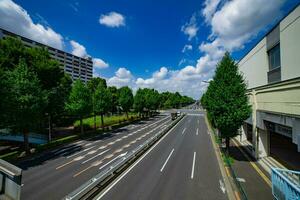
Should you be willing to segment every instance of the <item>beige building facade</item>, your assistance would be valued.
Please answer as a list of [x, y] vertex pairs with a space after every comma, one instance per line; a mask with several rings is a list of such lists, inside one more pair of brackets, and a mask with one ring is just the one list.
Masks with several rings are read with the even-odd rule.
[[269, 32], [256, 45], [246, 56], [239, 61], [240, 72], [243, 74], [248, 87], [248, 94], [250, 102], [252, 106], [252, 114], [250, 118], [246, 120], [241, 130], [241, 134], [239, 138], [240, 141], [248, 140], [252, 147], [252, 153], [257, 159], [271, 155], [283, 160], [285, 160], [286, 154], [298, 156], [300, 161], [300, 6], [298, 6], [284, 18]]

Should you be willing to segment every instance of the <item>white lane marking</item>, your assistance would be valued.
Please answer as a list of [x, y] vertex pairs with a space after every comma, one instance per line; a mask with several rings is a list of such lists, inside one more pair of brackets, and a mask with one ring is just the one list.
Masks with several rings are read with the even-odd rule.
[[198, 135], [198, 129], [197, 127], [196, 135]]
[[172, 128], [155, 144], [145, 153], [134, 163], [122, 174], [114, 181], [116, 182], [112, 182], [112, 184], [104, 191], [103, 192], [99, 197], [96, 197], [97, 200], [99, 200], [108, 192], [125, 176], [138, 164], [156, 147], [162, 141], [184, 120], [182, 120], [178, 123]]
[[108, 149], [104, 151], [99, 153], [100, 154], [97, 154], [94, 156], [82, 162], [81, 164], [84, 164], [93, 159], [105, 153], [111, 149]]
[[111, 160], [107, 163], [99, 168], [100, 170], [104, 168], [106, 166], [113, 162], [115, 160], [126, 155], [128, 153], [126, 152], [124, 153], [119, 155], [113, 159]]
[[191, 179], [193, 179], [194, 175], [195, 162], [196, 156], [196, 152], [194, 152], [193, 159], [192, 168], [191, 175]]
[[165, 166], [170, 158], [174, 151], [174, 148], [173, 148], [166, 160], [161, 169], [159, 170], [162, 172]]
[[86, 147], [92, 145], [94, 143], [90, 143], [83, 145], [86, 146]]
[[104, 149], [108, 146], [106, 145], [104, 146], [102, 146], [98, 148], [99, 150]]
[[183, 131], [182, 130], [182, 135], [185, 133], [186, 129], [185, 127]]
[[200, 120], [198, 120], [198, 124], [200, 124]]
[[71, 146], [73, 147], [68, 147], [57, 151], [53, 154], [55, 155], [59, 155], [58, 154], [66, 152], [66, 151], [75, 150], [82, 147], [78, 146], [75, 146], [77, 147]]
[[236, 177], [237, 181], [245, 183], [247, 181], [243, 178], [237, 178]]
[[219, 180], [220, 187], [221, 191], [225, 194], [226, 189], [225, 188], [223, 181]]

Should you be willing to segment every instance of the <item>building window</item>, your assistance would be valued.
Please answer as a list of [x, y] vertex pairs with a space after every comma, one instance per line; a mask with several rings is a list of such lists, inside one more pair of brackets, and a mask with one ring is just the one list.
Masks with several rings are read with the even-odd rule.
[[281, 67], [280, 50], [280, 44], [278, 44], [268, 51], [269, 65], [268, 79], [268, 83], [270, 83], [277, 82], [281, 80]]

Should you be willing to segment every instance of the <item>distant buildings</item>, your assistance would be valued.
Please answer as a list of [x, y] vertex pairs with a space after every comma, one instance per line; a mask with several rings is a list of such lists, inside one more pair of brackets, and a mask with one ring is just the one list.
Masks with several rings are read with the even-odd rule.
[[9, 36], [18, 38], [28, 47], [42, 47], [48, 49], [49, 52], [52, 58], [58, 61], [64, 69], [64, 71], [68, 74], [69, 74], [73, 81], [79, 79], [80, 79], [84, 82], [86, 82], [92, 78], [93, 72], [93, 65], [92, 58], [88, 57], [89, 58], [81, 58], [72, 54], [54, 48], [40, 43], [35, 41], [16, 34], [0, 28], [0, 39]]
[[242, 131], [241, 137], [241, 141], [249, 141], [253, 155], [257, 158], [271, 155], [285, 162], [292, 163], [298, 162], [300, 167], [300, 6], [298, 6], [278, 23], [270, 32], [269, 31], [244, 58], [240, 60], [239, 65], [240, 70], [243, 74], [248, 85], [248, 94], [253, 111], [251, 117], [245, 121]]

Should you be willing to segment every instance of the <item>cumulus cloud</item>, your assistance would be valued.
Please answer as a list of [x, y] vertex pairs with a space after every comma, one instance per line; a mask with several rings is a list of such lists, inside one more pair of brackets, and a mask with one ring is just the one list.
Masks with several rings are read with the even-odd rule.
[[184, 53], [189, 50], [192, 50], [193, 48], [193, 46], [191, 45], [185, 45], [182, 50], [182, 53]]
[[190, 18], [190, 21], [185, 24], [181, 27], [181, 31], [188, 36], [188, 40], [192, 40], [197, 34], [199, 28], [198, 27], [197, 23], [196, 14], [192, 14], [194, 15]]
[[105, 15], [101, 15], [99, 19], [99, 23], [106, 26], [114, 28], [116, 27], [125, 26], [125, 18], [122, 14], [115, 12], [111, 12]]
[[84, 46], [73, 40], [70, 41], [70, 42], [72, 49], [72, 54], [73, 54], [80, 57], [86, 57], [87, 55], [86, 48]]
[[107, 80], [108, 85], [113, 85], [117, 87], [128, 86], [134, 88], [134, 78], [130, 71], [123, 67], [121, 67], [116, 71], [115, 75]]
[[39, 42], [59, 49], [63, 49], [64, 44], [62, 36], [49, 27], [46, 27], [41, 24], [33, 22], [29, 14], [21, 7], [10, 0], [0, 0], [0, 23], [1, 27], [15, 33], [17, 33], [23, 36]]
[[94, 68], [102, 69], [110, 67], [108, 66], [110, 65], [103, 60], [99, 58], [94, 58], [93, 60], [93, 64]]
[[250, 1], [246, 0], [235, 0], [226, 2], [223, 7], [214, 14], [211, 20], [212, 35], [218, 38], [221, 46], [223, 46], [230, 51], [241, 48], [245, 43], [278, 17], [280, 12], [280, 8], [286, 0], [273, 0], [271, 4], [268, 0], [254, 0]]
[[205, 18], [206, 23], [210, 23], [213, 16], [216, 11], [219, 4], [220, 4], [221, 0], [205, 0], [204, 5], [204, 7], [202, 11], [202, 14]]
[[[182, 94], [191, 96], [195, 98], [199, 98], [205, 90], [208, 84], [202, 81], [210, 81], [214, 74], [215, 67], [226, 51], [232, 52], [241, 49], [249, 41], [274, 21], [280, 12], [280, 10], [284, 0], [274, 0], [271, 5], [267, 0], [252, 0], [254, 1], [242, 0], [223, 1], [219, 0], [206, 0], [202, 12], [201, 12], [205, 19], [207, 26], [211, 27], [211, 35], [203, 42], [199, 45], [199, 49], [202, 55], [197, 61], [196, 66], [190, 65], [186, 66], [178, 70], [165, 70], [166, 74], [162, 79], [154, 75], [162, 71], [161, 69], [148, 78], [137, 78], [136, 83], [136, 87], [145, 87], [154, 88], [160, 91], [178, 91]], [[196, 37], [198, 29], [195, 13], [187, 24], [185, 24], [181, 29], [185, 34], [189, 36], [189, 40]], [[184, 52], [190, 48], [185, 46], [181, 52]], [[186, 59], [181, 59], [180, 64], [184, 63]], [[190, 31], [190, 27], [194, 28], [194, 31]]]

